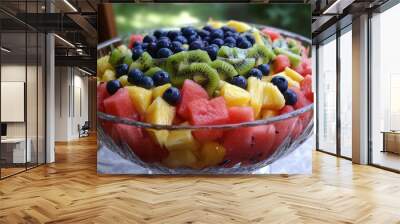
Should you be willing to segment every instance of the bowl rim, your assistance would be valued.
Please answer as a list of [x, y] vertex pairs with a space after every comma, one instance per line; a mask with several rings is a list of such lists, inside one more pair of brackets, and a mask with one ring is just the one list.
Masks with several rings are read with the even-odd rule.
[[[233, 124], [209, 125], [165, 125], [155, 124], [133, 120], [133, 119], [121, 117], [109, 114], [97, 110], [97, 120], [104, 120], [116, 123], [124, 124], [138, 127], [143, 128], [148, 128], [158, 130], [186, 130], [219, 129], [230, 129], [244, 127], [252, 127], [262, 125], [266, 125], [296, 117], [307, 112], [312, 111], [314, 107], [314, 103], [313, 103], [291, 112], [269, 118], [246, 122], [237, 123]], [[299, 40], [307, 44], [311, 45], [312, 43], [311, 39], [295, 33], [285, 30], [271, 26], [248, 23], [249, 24], [260, 29], [268, 28], [277, 31], [283, 35], [283, 36]], [[97, 52], [101, 51], [105, 48], [117, 43], [123, 42], [124, 38], [120, 37], [116, 37], [98, 44], [97, 47]]]

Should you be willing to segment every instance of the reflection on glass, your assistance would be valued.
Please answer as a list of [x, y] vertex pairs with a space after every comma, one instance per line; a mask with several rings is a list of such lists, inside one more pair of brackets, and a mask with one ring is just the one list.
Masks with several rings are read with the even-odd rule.
[[[380, 14], [375, 15], [372, 19], [372, 78], [371, 82], [372, 88], [372, 111], [371, 115], [372, 127], [372, 163], [398, 170], [400, 170], [400, 134], [395, 134], [396, 138], [392, 136], [390, 140], [385, 141], [382, 132], [400, 131], [400, 108], [398, 96], [400, 95], [400, 73], [398, 59], [398, 53], [400, 50], [400, 46], [393, 44], [400, 39], [400, 34], [395, 28], [400, 18], [400, 5], [397, 5], [392, 8]], [[385, 148], [384, 142], [387, 144]]]
[[341, 155], [351, 158], [352, 156], [352, 34], [351, 30], [341, 35], [340, 40], [340, 67], [341, 71], [340, 84], [340, 109], [341, 131]]
[[319, 69], [318, 73], [319, 77], [318, 90], [319, 90], [318, 99], [318, 118], [319, 120], [318, 125], [319, 149], [327, 152], [336, 153], [336, 41], [335, 39], [325, 44], [319, 46], [318, 59]]

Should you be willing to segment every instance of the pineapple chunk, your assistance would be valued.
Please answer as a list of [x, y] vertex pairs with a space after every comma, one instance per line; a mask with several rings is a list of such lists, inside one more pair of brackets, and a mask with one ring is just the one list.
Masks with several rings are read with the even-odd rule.
[[279, 111], [275, 110], [265, 109], [261, 111], [261, 115], [263, 119], [271, 118], [272, 117], [277, 116], [279, 115]]
[[105, 70], [105, 71], [102, 77], [102, 81], [106, 82], [116, 79], [115, 72], [113, 70], [109, 69]]
[[261, 106], [265, 109], [279, 110], [283, 108], [285, 105], [285, 101], [284, 97], [280, 91], [276, 86], [271, 83], [266, 83], [265, 87], [264, 88], [264, 97], [263, 106]]
[[247, 90], [250, 94], [251, 97], [250, 102], [250, 106], [253, 108], [254, 116], [257, 119], [259, 116], [262, 106], [264, 98], [263, 99], [264, 89], [265, 83], [255, 77], [249, 77], [248, 80]]
[[170, 168], [185, 167], [194, 167], [197, 162], [197, 159], [193, 152], [189, 150], [172, 150], [174, 151], [170, 151], [168, 157], [162, 161], [163, 164]]
[[152, 91], [141, 87], [135, 86], [126, 86], [128, 87], [124, 87], [127, 89], [133, 104], [139, 113], [143, 115], [146, 111], [150, 104], [152, 99]]
[[167, 89], [171, 87], [171, 85], [172, 84], [168, 83], [157, 87], [152, 90], [153, 92], [153, 99], [156, 99], [158, 97], [162, 97], [162, 96]]
[[[151, 123], [156, 124], [167, 125], [171, 125], [173, 120], [175, 116], [175, 107], [171, 106], [165, 101], [160, 97], [157, 97], [147, 109], [146, 113], [145, 114], [145, 121]], [[169, 131], [165, 130], [158, 130], [148, 129], [148, 130], [150, 134], [159, 144], [159, 145], [163, 146], [167, 140], [169, 133]]]
[[247, 106], [250, 100], [250, 93], [245, 90], [237, 86], [227, 83], [225, 83], [222, 87], [220, 93], [224, 98], [228, 107], [237, 106]]
[[226, 25], [229, 27], [230, 27], [234, 28], [237, 32], [241, 32], [239, 33], [245, 32], [251, 29], [251, 27], [246, 23], [233, 20], [229, 20], [231, 21], [228, 21]]
[[209, 24], [212, 28], [217, 29], [222, 28], [220, 27], [224, 26], [224, 23], [220, 22], [221, 21], [216, 21], [211, 18], [210, 18], [208, 22], [208, 26]]
[[106, 56], [104, 56], [98, 59], [97, 60], [97, 74], [99, 77], [103, 76], [104, 72], [108, 69], [111, 70], [113, 69], [112, 65], [107, 61], [109, 61], [109, 57], [111, 57], [108, 55]]
[[286, 67], [284, 71], [287, 76], [291, 78], [291, 79], [300, 83], [304, 78], [304, 77], [294, 70], [289, 67]]
[[196, 167], [201, 168], [215, 166], [222, 162], [225, 156], [226, 151], [224, 147], [216, 142], [207, 142], [202, 146], [200, 154], [198, 164], [197, 162]]
[[265, 45], [265, 44], [261, 35], [260, 34], [259, 29], [258, 31], [257, 29], [253, 31], [253, 35], [255, 40], [255, 43], [261, 45]]
[[282, 72], [271, 76], [264, 76], [262, 79], [262, 81], [267, 82], [271, 82], [272, 78], [276, 76], [281, 76], [285, 78], [288, 82], [288, 86], [291, 87], [301, 88], [300, 87], [300, 86], [299, 82], [296, 81], [291, 78], [284, 73], [286, 72]]
[[194, 154], [198, 154], [199, 144], [194, 138], [192, 135], [191, 130], [177, 130], [175, 131], [170, 131], [167, 140], [165, 144], [166, 148], [170, 151], [179, 150], [189, 150], [193, 152]]
[[129, 84], [128, 80], [128, 76], [126, 75], [124, 75], [118, 78], [120, 82], [123, 87], [127, 86]]

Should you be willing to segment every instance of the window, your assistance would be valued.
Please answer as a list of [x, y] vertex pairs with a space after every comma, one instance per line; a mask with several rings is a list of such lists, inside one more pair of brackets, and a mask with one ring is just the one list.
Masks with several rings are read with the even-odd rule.
[[372, 145], [371, 160], [373, 164], [397, 170], [400, 170], [400, 102], [398, 98], [400, 94], [400, 69], [398, 63], [398, 52], [400, 52], [400, 46], [395, 44], [400, 38], [400, 34], [397, 29], [393, 29], [400, 20], [400, 5], [397, 5], [379, 14], [374, 15], [371, 19], [371, 24], [372, 34], [371, 38], [372, 42], [371, 51], [371, 95], [370, 102], [371, 106], [370, 117], [371, 123], [370, 127]]
[[324, 151], [332, 153], [336, 153], [336, 81], [336, 38], [332, 36], [331, 40], [319, 46], [318, 51], [318, 90], [318, 112], [317, 116], [318, 122], [318, 149]]

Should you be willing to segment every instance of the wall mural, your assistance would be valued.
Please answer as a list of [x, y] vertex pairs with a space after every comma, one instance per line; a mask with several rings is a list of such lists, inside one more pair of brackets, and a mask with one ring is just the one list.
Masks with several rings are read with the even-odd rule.
[[311, 173], [311, 153], [314, 146], [310, 141], [313, 130], [313, 102], [314, 98], [311, 75], [310, 6], [305, 4], [211, 4], [105, 4], [106, 10], [100, 10], [99, 20], [108, 20], [105, 30], [115, 28], [119, 36], [98, 44], [97, 76], [98, 80], [97, 89], [98, 129], [98, 172], [104, 174], [259, 174], [282, 173]]

